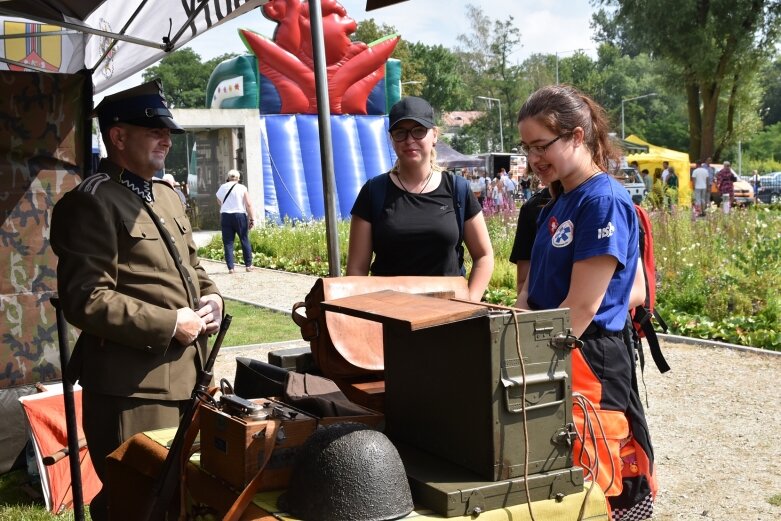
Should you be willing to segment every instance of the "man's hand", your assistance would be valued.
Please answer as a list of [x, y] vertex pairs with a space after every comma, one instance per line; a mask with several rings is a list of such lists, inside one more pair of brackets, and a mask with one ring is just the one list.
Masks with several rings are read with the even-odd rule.
[[174, 337], [178, 342], [184, 346], [188, 346], [194, 342], [198, 336], [205, 332], [207, 325], [203, 318], [190, 308], [181, 308], [177, 310], [177, 317], [176, 328], [174, 333]]
[[211, 334], [216, 333], [219, 329], [222, 317], [223, 303], [222, 298], [216, 294], [208, 294], [210, 295], [205, 295], [200, 298], [200, 306], [197, 311], [197, 315], [202, 318], [205, 324], [205, 334]]

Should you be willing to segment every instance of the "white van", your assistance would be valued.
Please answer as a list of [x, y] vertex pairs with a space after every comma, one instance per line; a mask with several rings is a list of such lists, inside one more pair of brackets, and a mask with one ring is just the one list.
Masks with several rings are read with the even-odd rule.
[[641, 204], [647, 195], [647, 190], [640, 173], [635, 169], [631, 167], [624, 167], [618, 169], [615, 173], [616, 179], [624, 185], [629, 192], [632, 199], [635, 204]]

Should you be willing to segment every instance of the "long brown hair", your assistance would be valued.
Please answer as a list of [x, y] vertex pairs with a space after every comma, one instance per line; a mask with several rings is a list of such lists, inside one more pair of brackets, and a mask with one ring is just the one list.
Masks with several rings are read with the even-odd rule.
[[[571, 139], [572, 132], [577, 126], [584, 130], [584, 143], [591, 153], [592, 160], [602, 171], [608, 171], [610, 164], [620, 161], [620, 152], [613, 143], [609, 135], [609, 127], [607, 115], [602, 107], [589, 97], [574, 87], [567, 85], [551, 85], [539, 89], [530, 95], [519, 111], [517, 123], [529, 118], [533, 118], [556, 135], [566, 140]], [[561, 182], [555, 181], [551, 187], [552, 193], [557, 194], [562, 192]]]

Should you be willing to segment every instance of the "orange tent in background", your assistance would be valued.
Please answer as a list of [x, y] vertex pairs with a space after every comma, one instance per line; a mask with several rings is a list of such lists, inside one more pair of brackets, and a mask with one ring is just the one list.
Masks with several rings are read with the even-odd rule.
[[657, 146], [644, 141], [635, 135], [626, 136], [626, 141], [648, 147], [648, 152], [626, 155], [627, 162], [637, 161], [640, 170], [648, 169], [652, 176], [657, 168], [662, 169], [662, 161], [666, 161], [673, 167], [678, 178], [678, 204], [683, 207], [690, 207], [692, 194], [691, 190], [690, 175], [690, 162], [688, 154], [681, 152]]

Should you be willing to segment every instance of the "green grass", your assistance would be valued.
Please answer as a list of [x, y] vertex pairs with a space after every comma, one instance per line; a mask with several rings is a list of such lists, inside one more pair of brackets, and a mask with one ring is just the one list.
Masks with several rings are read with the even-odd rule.
[[232, 300], [226, 299], [225, 304], [226, 312], [232, 315], [233, 319], [223, 343], [225, 347], [275, 342], [301, 339], [300, 330], [293, 321], [289, 314], [283, 314], [260, 307]]
[[772, 505], [781, 507], [781, 494], [777, 494], [773, 496], [771, 496], [768, 500], [768, 502]]
[[[16, 470], [0, 476], [0, 521], [51, 521], [55, 519], [63, 521], [71, 521], [75, 518], [72, 511], [67, 511], [57, 517], [46, 510], [43, 499], [32, 499], [22, 488], [29, 479], [26, 470]], [[87, 506], [85, 509], [85, 519], [90, 520]]]

